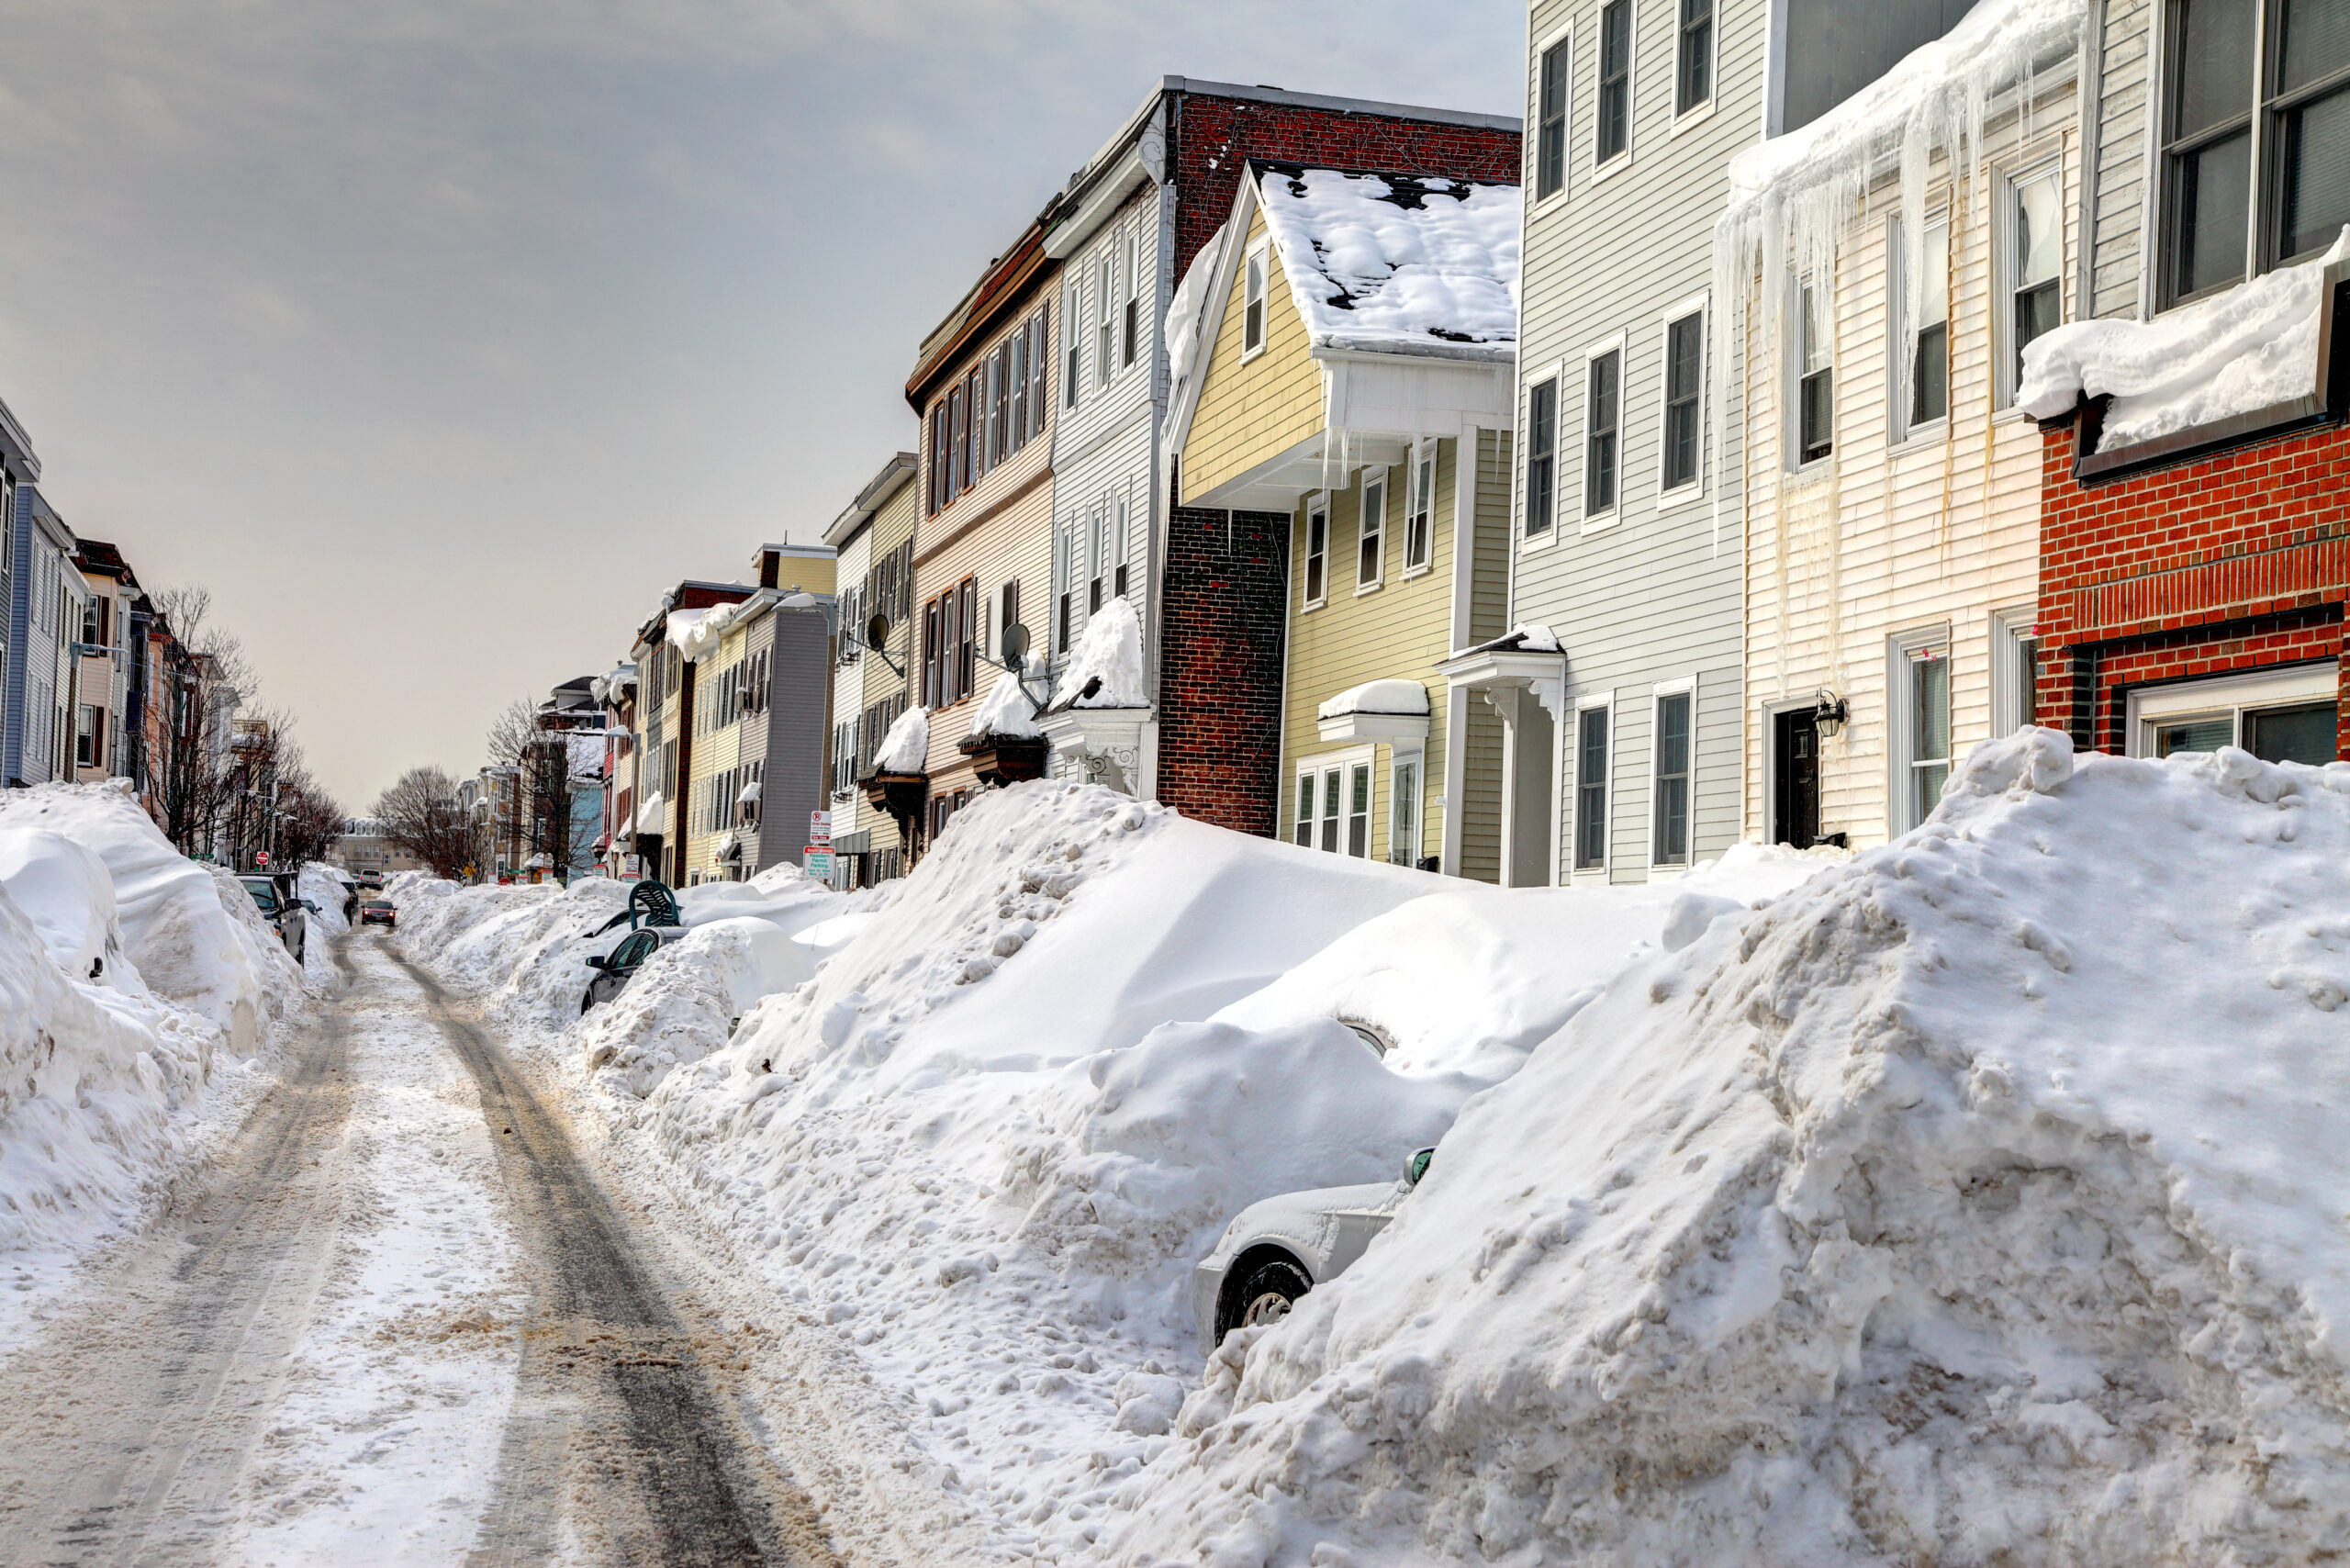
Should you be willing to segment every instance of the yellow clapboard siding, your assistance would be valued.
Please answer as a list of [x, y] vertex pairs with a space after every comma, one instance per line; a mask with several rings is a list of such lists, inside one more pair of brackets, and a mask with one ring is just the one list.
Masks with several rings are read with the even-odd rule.
[[[1306, 332], [1291, 299], [1277, 248], [1268, 245], [1266, 350], [1242, 364], [1247, 264], [1237, 265], [1183, 451], [1182, 485], [1186, 495], [1199, 495], [1309, 438], [1322, 428], [1324, 404], [1321, 371], [1312, 357]], [[1252, 249], [1266, 233], [1261, 212], [1253, 216], [1248, 241]]]

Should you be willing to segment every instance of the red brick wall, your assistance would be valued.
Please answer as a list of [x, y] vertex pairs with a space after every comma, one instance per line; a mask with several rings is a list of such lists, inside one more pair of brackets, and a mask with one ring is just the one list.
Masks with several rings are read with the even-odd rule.
[[[2072, 733], [2076, 745], [2121, 752], [2128, 692], [2140, 686], [2339, 656], [2344, 653], [2344, 605], [2350, 593], [2350, 431], [2331, 427], [2240, 446], [2190, 462], [2084, 487], [2073, 476], [2076, 432], [2069, 424], [2044, 430], [2041, 583], [2037, 618], [2042, 655], [2035, 698], [2038, 722]], [[2350, 758], [2350, 684], [2338, 709], [2337, 755]]]
[[1172, 161], [1178, 201], [1173, 275], [1178, 278], [1230, 213], [1240, 168], [1252, 156], [1321, 166], [1436, 175], [1513, 184], [1520, 179], [1521, 137], [1518, 132], [1312, 107], [1183, 94], [1175, 98]]
[[1177, 509], [1169, 519], [1158, 711], [1157, 799], [1184, 814], [1239, 832], [1272, 836], [1278, 830], [1290, 518], [1284, 514]]

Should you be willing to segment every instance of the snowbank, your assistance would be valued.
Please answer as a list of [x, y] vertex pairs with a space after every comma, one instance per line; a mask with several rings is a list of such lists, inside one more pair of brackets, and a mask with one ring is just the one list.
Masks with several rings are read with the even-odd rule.
[[1453, 1127], [1425, 1182], [1361, 1261], [1273, 1329], [1234, 1337], [1179, 1418], [1179, 1442], [1120, 1494], [1119, 1562], [1237, 1564], [1425, 1562], [2116, 1563], [2311, 1561], [2350, 1539], [2350, 1409], [2342, 1326], [2350, 1322], [2350, 1062], [2340, 1009], [2350, 989], [2350, 769], [2263, 765], [2239, 750], [2155, 762], [2071, 755], [2061, 735], [2029, 730], [1976, 750], [1928, 823], [1751, 914], [1723, 919], [1631, 967]]
[[[1617, 969], [1662, 940], [1676, 906], [1738, 912], [1819, 871], [1820, 858], [1751, 852], [1670, 889], [1513, 893], [1225, 833], [1099, 788], [1039, 782], [981, 793], [878, 909], [839, 899], [792, 938], [823, 961], [811, 980], [786, 991], [735, 933], [714, 924], [655, 957], [621, 997], [550, 1042], [595, 1075], [598, 1097], [781, 1300], [800, 1306], [811, 1347], [831, 1338], [850, 1370], [830, 1390], [899, 1435], [865, 1462], [913, 1508], [968, 1510], [989, 1553], [1089, 1552], [1111, 1492], [1159, 1453], [1198, 1361], [1186, 1288], [1191, 1269], [1240, 1206], [1291, 1190], [1390, 1176], [1403, 1153], [1440, 1137], [1466, 1102], [1506, 1077]], [[521, 930], [504, 945], [460, 935], [446, 949], [483, 980], [508, 975], [532, 949]]]
[[1413, 353], [1449, 358], [1509, 360], [1515, 353], [1521, 207], [1517, 186], [1256, 164], [1262, 211], [1279, 250], [1292, 302], [1315, 348]]
[[1140, 621], [1134, 605], [1124, 597], [1113, 597], [1092, 615], [1072, 648], [1050, 705], [1055, 711], [1073, 708], [1136, 708], [1148, 706], [1148, 694], [1143, 668]]
[[2037, 420], [2068, 414], [2079, 398], [2110, 395], [2098, 450], [2111, 451], [2317, 394], [2319, 322], [2325, 272], [2350, 253], [2350, 229], [2346, 227], [2324, 256], [2300, 265], [2275, 269], [2223, 294], [2148, 320], [2087, 320], [2058, 327], [2027, 346], [2016, 406]]

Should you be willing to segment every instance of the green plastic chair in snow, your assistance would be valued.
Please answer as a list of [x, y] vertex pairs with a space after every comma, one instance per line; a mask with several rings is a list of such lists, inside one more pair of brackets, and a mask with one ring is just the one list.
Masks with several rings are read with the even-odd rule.
[[625, 924], [631, 931], [638, 930], [640, 924], [648, 926], [676, 926], [682, 924], [674, 892], [667, 885], [657, 880], [647, 879], [637, 882], [632, 890], [626, 908], [602, 925], [584, 935], [591, 937], [599, 935]]

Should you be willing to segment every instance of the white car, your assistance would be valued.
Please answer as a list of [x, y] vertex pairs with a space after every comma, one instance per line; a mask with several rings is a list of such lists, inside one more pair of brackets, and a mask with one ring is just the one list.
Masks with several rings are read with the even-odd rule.
[[1232, 1221], [1214, 1251], [1194, 1268], [1192, 1304], [1203, 1354], [1211, 1353], [1234, 1328], [1278, 1322], [1313, 1287], [1342, 1273], [1392, 1220], [1397, 1207], [1425, 1175], [1435, 1149], [1416, 1149], [1407, 1159], [1400, 1181], [1305, 1191], [1263, 1200], [1242, 1210]]

